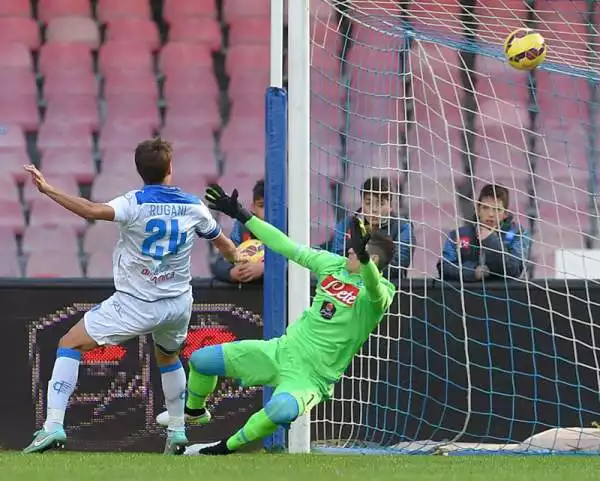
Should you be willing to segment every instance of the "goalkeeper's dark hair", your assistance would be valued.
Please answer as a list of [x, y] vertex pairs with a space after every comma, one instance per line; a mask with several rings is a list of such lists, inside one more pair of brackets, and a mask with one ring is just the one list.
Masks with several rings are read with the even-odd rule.
[[366, 247], [369, 255], [378, 255], [378, 267], [381, 271], [385, 269], [393, 259], [396, 247], [393, 240], [390, 236], [379, 230], [376, 230], [371, 233], [371, 237]]
[[164, 139], [158, 137], [153, 139], [144, 141], [139, 144], [135, 151], [135, 159], [136, 169], [146, 185], [157, 184], [161, 184], [169, 172], [173, 153], [172, 144]]
[[253, 202], [255, 202], [259, 200], [264, 200], [265, 194], [265, 190], [264, 179], [260, 179], [262, 180], [257, 181], [253, 188]]

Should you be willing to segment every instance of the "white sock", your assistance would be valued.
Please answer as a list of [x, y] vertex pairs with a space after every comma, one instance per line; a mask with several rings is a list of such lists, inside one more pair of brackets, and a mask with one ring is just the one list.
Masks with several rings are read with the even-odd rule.
[[47, 431], [53, 431], [63, 427], [64, 420], [66, 409], [69, 399], [75, 388], [77, 382], [81, 353], [75, 349], [63, 348], [57, 349], [57, 355], [54, 366], [52, 376], [48, 384], [47, 401], [47, 416], [43, 427]]
[[169, 422], [168, 429], [177, 431], [184, 430], [184, 412], [185, 404], [186, 378], [184, 369], [179, 358], [176, 363], [166, 366], [160, 367], [161, 376], [166, 405], [169, 416]]

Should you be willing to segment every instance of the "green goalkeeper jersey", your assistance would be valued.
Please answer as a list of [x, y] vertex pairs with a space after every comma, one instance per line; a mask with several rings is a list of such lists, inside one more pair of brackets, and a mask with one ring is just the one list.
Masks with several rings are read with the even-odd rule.
[[350, 273], [346, 267], [347, 259], [338, 255], [296, 244], [275, 227], [253, 216], [246, 224], [250, 231], [270, 249], [307, 268], [318, 276], [318, 280], [315, 295], [311, 305], [296, 322], [287, 329], [285, 338], [286, 348], [293, 350], [296, 356], [310, 363], [313, 369], [330, 384], [336, 382], [345, 371], [351, 360], [381, 321], [392, 301], [397, 288], [381, 275], [377, 267], [372, 261], [367, 264], [361, 264], [360, 273]]

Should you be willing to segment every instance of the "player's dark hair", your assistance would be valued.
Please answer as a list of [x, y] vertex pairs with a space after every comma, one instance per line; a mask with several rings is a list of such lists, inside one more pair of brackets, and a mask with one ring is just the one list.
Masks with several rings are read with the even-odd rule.
[[265, 192], [264, 180], [262, 178], [261, 180], [257, 181], [253, 188], [253, 202], [255, 202], [259, 200], [264, 200]]
[[135, 151], [135, 162], [137, 171], [146, 185], [155, 184], [161, 184], [169, 172], [173, 152], [171, 143], [159, 137], [153, 139], [144, 141], [139, 144]]
[[361, 195], [363, 198], [365, 194], [377, 195], [380, 196], [390, 198], [392, 194], [389, 181], [387, 178], [379, 177], [373, 177], [367, 179], [363, 184], [361, 191]]
[[504, 187], [500, 185], [492, 184], [486, 184], [481, 190], [478, 199], [479, 204], [486, 198], [493, 198], [501, 201], [505, 209], [508, 209], [509, 203], [509, 191]]
[[385, 269], [393, 259], [396, 247], [391, 237], [380, 230], [376, 230], [371, 233], [371, 237], [366, 247], [370, 255], [377, 255], [379, 259], [378, 262], [379, 271]]

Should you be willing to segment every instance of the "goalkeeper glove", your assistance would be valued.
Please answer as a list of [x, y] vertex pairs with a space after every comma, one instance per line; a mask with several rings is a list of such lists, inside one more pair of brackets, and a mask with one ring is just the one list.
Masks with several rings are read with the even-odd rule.
[[243, 207], [241, 203], [238, 200], [238, 193], [237, 189], [234, 189], [231, 196], [227, 195], [221, 187], [217, 184], [211, 184], [206, 188], [205, 197], [208, 202], [209, 208], [222, 212], [230, 217], [240, 221], [243, 225], [252, 217], [252, 213]]
[[363, 264], [367, 264], [370, 260], [370, 256], [366, 248], [367, 244], [370, 239], [370, 235], [367, 231], [362, 220], [355, 216], [351, 220], [349, 245], [353, 250], [359, 260]]

